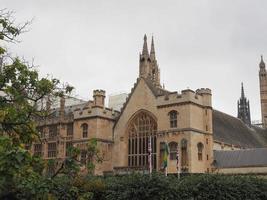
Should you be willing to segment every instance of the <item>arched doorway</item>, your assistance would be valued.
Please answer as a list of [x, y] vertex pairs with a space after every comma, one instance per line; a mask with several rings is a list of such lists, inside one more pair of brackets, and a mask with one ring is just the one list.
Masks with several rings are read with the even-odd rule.
[[149, 164], [149, 155], [148, 151], [149, 145], [149, 140], [151, 136], [151, 145], [152, 151], [151, 155], [152, 159], [152, 169], [156, 169], [157, 158], [156, 154], [157, 150], [156, 131], [157, 133], [157, 124], [154, 118], [148, 112], [144, 111], [141, 111], [135, 115], [130, 121], [127, 129], [128, 137], [128, 166], [130, 167], [143, 168], [148, 168]]

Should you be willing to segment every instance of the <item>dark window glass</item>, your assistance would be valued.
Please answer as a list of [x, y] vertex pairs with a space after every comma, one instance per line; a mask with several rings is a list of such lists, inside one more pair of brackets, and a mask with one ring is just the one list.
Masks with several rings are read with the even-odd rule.
[[85, 123], [81, 125], [82, 130], [82, 134], [83, 138], [87, 138], [88, 136], [88, 124]]
[[49, 158], [56, 157], [56, 153], [57, 149], [56, 142], [52, 143], [48, 143], [48, 156]]
[[169, 112], [169, 116], [170, 120], [169, 118], [170, 123], [170, 127], [172, 128], [176, 128], [177, 126], [177, 111], [173, 111], [175, 110]]
[[197, 145], [198, 153], [198, 160], [201, 161], [203, 160], [203, 151], [204, 145], [202, 143], [198, 143]]

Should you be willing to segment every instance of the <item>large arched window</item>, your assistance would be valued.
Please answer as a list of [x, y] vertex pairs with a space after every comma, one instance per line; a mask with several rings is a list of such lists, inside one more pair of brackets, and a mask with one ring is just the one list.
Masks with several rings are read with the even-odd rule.
[[128, 145], [128, 166], [131, 167], [140, 167], [147, 168], [149, 165], [148, 158], [149, 160], [149, 149], [148, 151], [150, 138], [151, 138], [151, 157], [153, 169], [156, 169], [156, 138], [157, 124], [155, 120], [146, 112], [143, 111], [139, 113], [130, 121], [127, 131], [129, 136]]
[[186, 168], [188, 164], [188, 160], [187, 149], [187, 145], [188, 147], [187, 141], [186, 139], [182, 139], [181, 144], [181, 164], [182, 168]]
[[198, 153], [198, 160], [201, 161], [203, 160], [203, 150], [204, 146], [200, 141], [197, 145]]
[[176, 142], [171, 142], [170, 144], [169, 142], [170, 156], [170, 160], [176, 160], [177, 151], [178, 145]]
[[84, 123], [81, 125], [82, 130], [82, 134], [83, 138], [87, 138], [88, 136], [88, 124]]
[[173, 110], [169, 112], [169, 116], [170, 126], [172, 128], [176, 128], [177, 126], [177, 111]]

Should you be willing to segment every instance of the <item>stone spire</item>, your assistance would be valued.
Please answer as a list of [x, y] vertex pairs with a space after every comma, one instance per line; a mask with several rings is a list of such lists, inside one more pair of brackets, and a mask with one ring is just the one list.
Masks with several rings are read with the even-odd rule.
[[147, 56], [148, 58], [149, 54], [148, 51], [147, 38], [146, 33], [144, 36], [144, 41], [142, 53], [143, 56]]
[[151, 60], [155, 60], [156, 59], [155, 54], [154, 40], [153, 36], [152, 35], [151, 47], [150, 52], [150, 56]]
[[265, 68], [265, 64], [263, 60], [263, 56], [261, 54], [261, 60], [259, 66], [261, 68]]
[[241, 85], [241, 97], [238, 102], [238, 118], [242, 120], [243, 122], [249, 126], [251, 126], [251, 120], [250, 111], [250, 107], [249, 102], [245, 96], [243, 82]]
[[149, 55], [147, 44], [147, 37], [145, 34], [144, 38], [144, 42], [143, 47], [142, 54], [140, 54], [139, 67], [139, 77], [142, 77], [148, 79], [152, 82], [154, 86], [159, 87], [161, 88], [160, 81], [160, 71], [158, 66], [157, 61], [155, 57], [155, 53], [154, 40], [152, 36], [152, 38], [150, 54]]
[[145, 33], [144, 38], [144, 40], [142, 54], [140, 54], [139, 67], [139, 77], [147, 78], [149, 76], [150, 66], [151, 61], [149, 57], [149, 55], [147, 43], [147, 37]]
[[244, 91], [243, 82], [241, 84], [241, 98], [244, 99], [245, 97]]

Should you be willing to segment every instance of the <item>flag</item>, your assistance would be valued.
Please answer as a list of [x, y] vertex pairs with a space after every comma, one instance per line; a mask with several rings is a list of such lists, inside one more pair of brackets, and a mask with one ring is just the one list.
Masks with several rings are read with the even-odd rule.
[[152, 172], [152, 149], [151, 140], [151, 136], [149, 137], [148, 146], [148, 156], [149, 170], [150, 175]]
[[163, 163], [163, 168], [166, 169], [168, 165], [168, 159], [169, 151], [167, 142], [165, 142], [164, 147]]
[[179, 149], [177, 145], [176, 158], [176, 165], [178, 171], [179, 169]]

